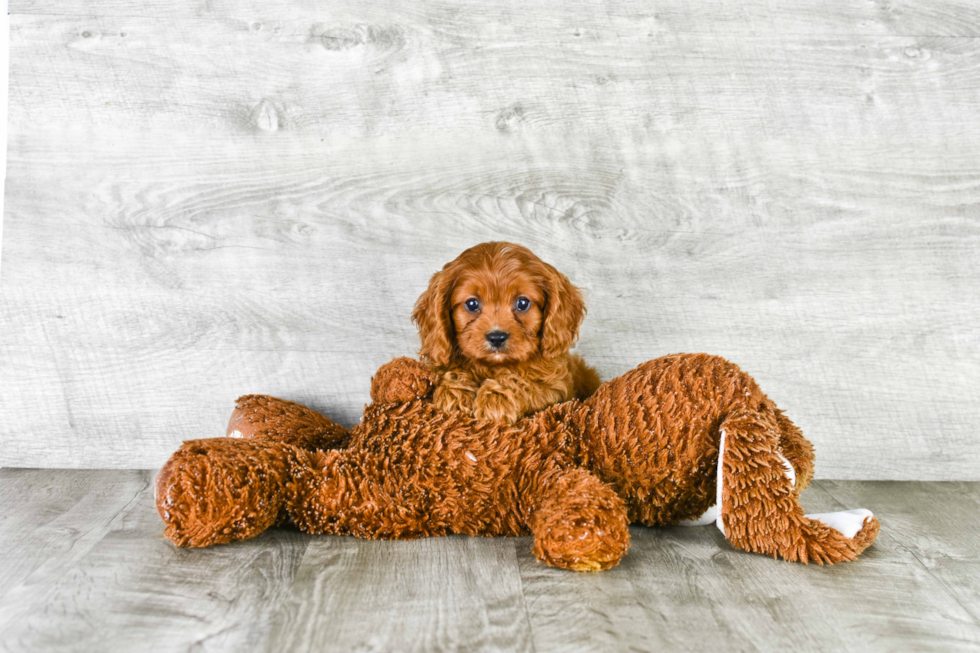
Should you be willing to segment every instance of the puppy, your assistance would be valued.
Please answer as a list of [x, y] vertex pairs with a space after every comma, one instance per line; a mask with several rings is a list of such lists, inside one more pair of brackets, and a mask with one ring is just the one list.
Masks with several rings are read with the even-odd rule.
[[586, 311], [580, 292], [567, 278], [523, 246], [502, 242], [487, 242], [468, 249], [432, 277], [428, 288], [417, 300], [412, 316], [421, 336], [420, 358], [439, 376], [432, 400], [445, 411], [462, 411], [479, 418], [513, 423], [523, 416], [574, 397], [585, 399], [600, 385], [599, 375], [578, 356], [569, 353]]

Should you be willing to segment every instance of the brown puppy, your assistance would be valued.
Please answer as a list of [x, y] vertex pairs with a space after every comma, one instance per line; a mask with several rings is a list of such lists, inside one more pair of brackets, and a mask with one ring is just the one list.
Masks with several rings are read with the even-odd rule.
[[419, 330], [422, 343], [420, 357], [439, 378], [433, 397], [436, 406], [447, 411], [460, 411], [480, 418], [513, 423], [527, 414], [574, 397], [585, 399], [601, 384], [597, 373], [578, 356], [569, 353], [586, 310], [580, 293], [567, 278], [523, 246], [502, 242], [487, 242], [468, 249], [432, 277], [428, 288], [417, 300], [412, 317]]

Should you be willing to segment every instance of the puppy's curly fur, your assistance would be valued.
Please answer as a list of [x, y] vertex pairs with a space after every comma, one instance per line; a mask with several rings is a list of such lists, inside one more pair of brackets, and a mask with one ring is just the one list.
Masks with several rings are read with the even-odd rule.
[[426, 291], [417, 299], [412, 317], [419, 330], [421, 341], [420, 357], [439, 378], [432, 401], [444, 411], [459, 411], [475, 417], [513, 423], [523, 416], [574, 397], [585, 400], [600, 386], [599, 375], [578, 356], [569, 353], [586, 312], [580, 291], [563, 275], [522, 246], [504, 242], [487, 242], [468, 249], [433, 276]]

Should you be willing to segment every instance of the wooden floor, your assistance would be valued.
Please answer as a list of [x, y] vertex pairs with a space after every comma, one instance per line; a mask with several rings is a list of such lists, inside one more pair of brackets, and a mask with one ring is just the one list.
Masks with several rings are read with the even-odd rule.
[[977, 650], [980, 645], [980, 526], [980, 483], [862, 482], [818, 481], [803, 496], [809, 511], [867, 506], [881, 518], [882, 532], [876, 544], [857, 562], [822, 568], [782, 562], [733, 550], [713, 527], [657, 529], [634, 528], [631, 552], [617, 568], [600, 574], [577, 574], [545, 567], [532, 558], [530, 538], [438, 538], [407, 542], [362, 541], [344, 537], [313, 536], [280, 528], [251, 541], [201, 550], [178, 550], [160, 536], [161, 523], [153, 507], [151, 471], [1, 470], [0, 475], [0, 649], [13, 651], [318, 650], [380, 651], [493, 649], [547, 651], [592, 650]]

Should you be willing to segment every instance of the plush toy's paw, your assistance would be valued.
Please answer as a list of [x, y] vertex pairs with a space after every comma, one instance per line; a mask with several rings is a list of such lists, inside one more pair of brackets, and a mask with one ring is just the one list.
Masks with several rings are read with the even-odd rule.
[[875, 519], [871, 511], [864, 509], [854, 509], [830, 513], [806, 514], [806, 518], [816, 520], [838, 531], [845, 537], [852, 540], [865, 526], [869, 519]]
[[536, 536], [533, 551], [538, 559], [552, 566], [580, 572], [601, 571], [615, 566], [627, 552], [629, 547], [629, 534], [625, 523], [610, 523], [606, 520], [593, 516], [592, 518], [581, 518], [572, 520], [543, 536]]
[[378, 370], [372, 379], [371, 388], [372, 401], [376, 403], [404, 403], [429, 396], [437, 380], [436, 375], [427, 368], [419, 361], [405, 357], [399, 357], [384, 365]]
[[[852, 560], [872, 544], [876, 538], [880, 527], [879, 522], [872, 512], [866, 509], [853, 509], [830, 513], [808, 514], [805, 517], [831, 529], [829, 541], [839, 541], [837, 548], [841, 550], [839, 556], [841, 560]], [[836, 562], [836, 556], [828, 556], [828, 561]]]
[[567, 469], [540, 489], [529, 527], [534, 536], [534, 553], [539, 560], [553, 566], [578, 571], [599, 571], [615, 566], [628, 550], [630, 539], [626, 510], [622, 500], [614, 491], [583, 469]]
[[280, 517], [292, 448], [284, 445], [229, 438], [214, 438], [185, 442], [158, 473], [155, 483], [155, 499], [158, 511], [166, 526], [165, 535], [179, 547], [200, 547], [246, 539], [255, 536], [276, 523]]

